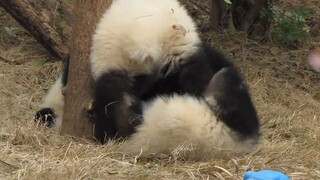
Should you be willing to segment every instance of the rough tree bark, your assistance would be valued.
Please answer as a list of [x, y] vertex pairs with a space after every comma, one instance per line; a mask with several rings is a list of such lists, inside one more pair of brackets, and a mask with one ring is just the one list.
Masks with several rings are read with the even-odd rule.
[[68, 47], [70, 47], [71, 25], [73, 18], [73, 6], [72, 1], [62, 0], [27, 0], [35, 10], [41, 18], [45, 19], [60, 36], [64, 44]]
[[1, 0], [0, 3], [8, 13], [18, 21], [20, 25], [21, 25], [30, 32], [35, 39], [41, 44], [52, 54], [57, 57], [61, 59], [67, 59], [69, 55], [69, 51], [67, 47], [63, 42], [58, 32], [49, 24], [48, 20], [38, 14], [28, 1], [24, 0]]
[[230, 22], [230, 16], [231, 18], [228, 7], [224, 0], [212, 0], [211, 3], [211, 8], [210, 13], [211, 13], [210, 17], [211, 27], [216, 30], [223, 29], [221, 28], [226, 28]]
[[73, 0], [74, 13], [74, 18], [72, 26], [72, 31], [70, 47], [70, 61], [68, 79], [65, 93], [65, 104], [64, 115], [62, 125], [61, 134], [74, 136], [92, 139], [93, 135], [92, 129], [93, 125], [88, 115], [88, 107], [91, 103], [91, 82], [92, 82], [89, 63], [89, 57], [91, 41], [93, 32], [98, 21], [104, 11], [111, 2], [111, 0], [98, 0], [94, 1], [82, 0]]

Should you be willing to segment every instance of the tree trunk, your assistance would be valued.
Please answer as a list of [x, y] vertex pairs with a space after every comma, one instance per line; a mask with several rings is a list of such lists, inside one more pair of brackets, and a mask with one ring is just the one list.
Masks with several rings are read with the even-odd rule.
[[69, 54], [69, 50], [64, 44], [62, 40], [60, 35], [56, 31], [50, 24], [48, 20], [44, 17], [39, 15], [29, 2], [25, 0], [1, 0], [0, 3], [8, 13], [20, 23], [24, 28], [28, 30], [37, 41], [47, 49], [50, 53], [59, 58], [64, 60], [68, 58]]
[[[272, 14], [271, 9], [270, 11], [272, 0], [233, 0], [231, 5], [226, 4], [225, 0], [212, 0], [210, 21], [213, 28], [218, 30], [217, 26], [221, 28], [226, 28], [226, 27], [246, 32], [250, 37], [257, 38], [264, 38], [270, 26]], [[231, 19], [228, 17], [232, 17]]]
[[88, 108], [90, 108], [92, 98], [91, 95], [91, 86], [92, 78], [90, 71], [89, 58], [92, 35], [96, 25], [102, 14], [111, 2], [111, 0], [98, 0], [94, 1], [82, 0], [73, 0], [74, 13], [74, 18], [72, 28], [70, 55], [70, 61], [68, 78], [68, 82], [66, 87], [64, 115], [62, 125], [61, 134], [93, 139], [93, 124], [88, 115]]
[[229, 16], [230, 18], [230, 13], [228, 13], [228, 11], [227, 4], [222, 0], [212, 0], [211, 3], [211, 16], [210, 14], [211, 27], [216, 30], [223, 29], [221, 28], [226, 28], [229, 23], [228, 22]]

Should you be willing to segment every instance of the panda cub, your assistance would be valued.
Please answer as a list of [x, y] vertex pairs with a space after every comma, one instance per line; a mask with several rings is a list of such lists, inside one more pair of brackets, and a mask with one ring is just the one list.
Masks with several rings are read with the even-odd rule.
[[[130, 84], [134, 84], [140, 95], [146, 93], [145, 98], [161, 92], [157, 90], [145, 92], [156, 81], [160, 81], [163, 71], [170, 72], [172, 68], [180, 59], [185, 58], [196, 52], [201, 42], [195, 24], [183, 6], [176, 0], [114, 0], [111, 5], [104, 14], [97, 25], [92, 41], [90, 60], [92, 75], [97, 81], [97, 85], [95, 89], [104, 91], [99, 82], [103, 82], [104, 77], [108, 77], [110, 73], [115, 77], [125, 75], [123, 83], [128, 83], [129, 78]], [[47, 122], [48, 125], [60, 128], [63, 112], [64, 101], [61, 91], [62, 87], [66, 84], [65, 72], [56, 82], [49, 92], [36, 116], [42, 122]], [[102, 111], [97, 113], [98, 118], [103, 122], [105, 118], [104, 104], [114, 100], [110, 99], [105, 102], [96, 102], [97, 112], [99, 108]], [[102, 123], [97, 126], [104, 130], [108, 126], [110, 130], [107, 136], [111, 137], [115, 135], [113, 131], [115, 125]], [[168, 92], [177, 87], [171, 87], [170, 86], [177, 86], [173, 83], [161, 89], [161, 91]], [[98, 139], [104, 138], [105, 131], [96, 130], [95, 132], [101, 136]], [[116, 83], [114, 89], [117, 89]], [[99, 103], [103, 106], [99, 107]], [[99, 95], [99, 92], [94, 93]]]
[[[103, 143], [111, 139], [126, 139], [125, 149], [128, 153], [135, 154], [141, 151], [145, 154], [167, 152], [185, 143], [192, 144], [195, 148], [194, 154], [200, 157], [212, 157], [229, 154], [245, 152], [256, 145], [259, 135], [259, 121], [248, 91], [243, 82], [239, 73], [232, 63], [206, 43], [201, 42], [195, 24], [183, 6], [176, 0], [115, 0], [100, 20], [93, 37], [90, 59], [92, 75], [95, 79], [94, 96], [94, 107], [93, 111], [96, 116], [94, 120], [95, 126], [94, 135], [97, 140]], [[62, 76], [50, 90], [41, 109], [37, 113], [36, 118], [42, 122], [60, 128], [63, 115], [64, 98], [61, 90], [66, 82]]]
[[144, 107], [142, 119], [143, 119], [142, 125], [138, 126], [136, 131], [125, 143], [125, 151], [133, 155], [147, 155], [155, 153], [168, 153], [182, 145], [186, 146], [191, 145], [192, 148], [187, 151], [183, 152], [182, 157], [196, 159], [211, 159], [220, 156], [228, 156], [248, 152], [254, 148], [258, 141], [259, 137], [259, 123], [256, 112], [247, 89], [237, 71], [231, 67], [227, 67], [221, 69], [213, 76], [202, 94], [203, 98], [196, 97], [192, 95], [179, 95], [161, 96], [156, 98]]

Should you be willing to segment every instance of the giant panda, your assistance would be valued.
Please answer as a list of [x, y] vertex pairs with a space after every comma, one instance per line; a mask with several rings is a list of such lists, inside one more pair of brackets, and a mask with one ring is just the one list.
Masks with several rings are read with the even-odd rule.
[[[198, 50], [198, 45], [201, 41], [195, 25], [191, 18], [184, 7], [180, 5], [178, 1], [162, 0], [132, 0], [114, 0], [111, 5], [104, 14], [97, 25], [93, 38], [90, 59], [92, 74], [97, 82], [97, 91], [104, 88], [99, 85], [108, 83], [98, 83], [104, 81], [103, 78], [107, 74], [114, 74], [128, 73], [128, 78], [133, 79], [138, 90], [146, 91], [150, 85], [156, 81], [160, 81], [159, 76], [170, 71], [180, 58], [187, 57]], [[60, 127], [63, 114], [63, 97], [62, 90], [66, 83], [67, 78], [68, 68], [65, 68], [62, 74], [51, 88], [45, 98], [40, 110], [36, 114], [36, 118], [48, 124], [48, 126]], [[152, 92], [150, 91], [144, 95], [145, 99], [152, 96], [152, 94], [157, 94], [161, 90], [156, 90]], [[164, 91], [168, 91], [177, 88], [171, 87], [167, 84], [165, 88], [160, 88]], [[168, 75], [165, 81], [168, 82]], [[173, 82], [171, 86], [175, 86]]]
[[[115, 0], [99, 21], [93, 36], [90, 60], [92, 75], [95, 79], [94, 92], [94, 104], [95, 124], [94, 135], [97, 140], [103, 143], [111, 139], [126, 139], [125, 146], [125, 151], [134, 154], [141, 151], [147, 154], [166, 152], [184, 143], [190, 143], [195, 145], [199, 156], [205, 155], [209, 157], [215, 154], [226, 154], [245, 151], [255, 146], [259, 135], [259, 120], [247, 89], [243, 83], [241, 76], [232, 63], [206, 43], [201, 41], [194, 22], [185, 9], [177, 0]], [[42, 122], [60, 128], [62, 119], [64, 101], [62, 91], [65, 81], [66, 72], [59, 78], [50, 90], [40, 110], [36, 114], [36, 118]]]
[[224, 67], [213, 75], [202, 94], [202, 98], [190, 94], [178, 95], [176, 94], [159, 96], [144, 106], [143, 115], [142, 114], [143, 121], [125, 143], [124, 148], [127, 153], [140, 156], [163, 153], [169, 153], [182, 146], [188, 147], [180, 154], [182, 158], [195, 159], [210, 159], [223, 156], [230, 156], [248, 152], [254, 148], [258, 142], [259, 136], [259, 121], [246, 86], [243, 81], [237, 70], [231, 67]]

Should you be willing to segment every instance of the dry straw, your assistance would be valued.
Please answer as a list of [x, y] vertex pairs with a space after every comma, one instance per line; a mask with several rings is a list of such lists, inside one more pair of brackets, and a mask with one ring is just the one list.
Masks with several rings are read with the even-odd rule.
[[[161, 156], [147, 158], [131, 157], [127, 156], [120, 151], [121, 144], [112, 143], [105, 145], [98, 145], [94, 143], [78, 139], [59, 136], [55, 131], [37, 126], [33, 122], [33, 116], [42, 98], [57, 76], [62, 64], [58, 62], [49, 62], [42, 65], [37, 65], [37, 61], [41, 59], [50, 60], [50, 56], [33, 40], [26, 35], [24, 40], [16, 40], [1, 30], [0, 37], [0, 56], [7, 61], [0, 60], [0, 179], [236, 179], [240, 180], [245, 170], [274, 169], [285, 172], [293, 179], [320, 179], [320, 104], [315, 95], [320, 92], [320, 76], [308, 68], [304, 60], [311, 47], [307, 45], [297, 50], [287, 51], [279, 48], [272, 49], [268, 46], [262, 46], [253, 42], [240, 40], [236, 36], [216, 35], [214, 45], [219, 49], [225, 47], [223, 52], [229, 56], [234, 58], [237, 65], [244, 74], [251, 91], [262, 122], [262, 134], [261, 143], [255, 151], [249, 154], [231, 159], [219, 159], [207, 162], [187, 162], [173, 156]], [[2, 24], [10, 25], [17, 27], [8, 17], [1, 16]]]

